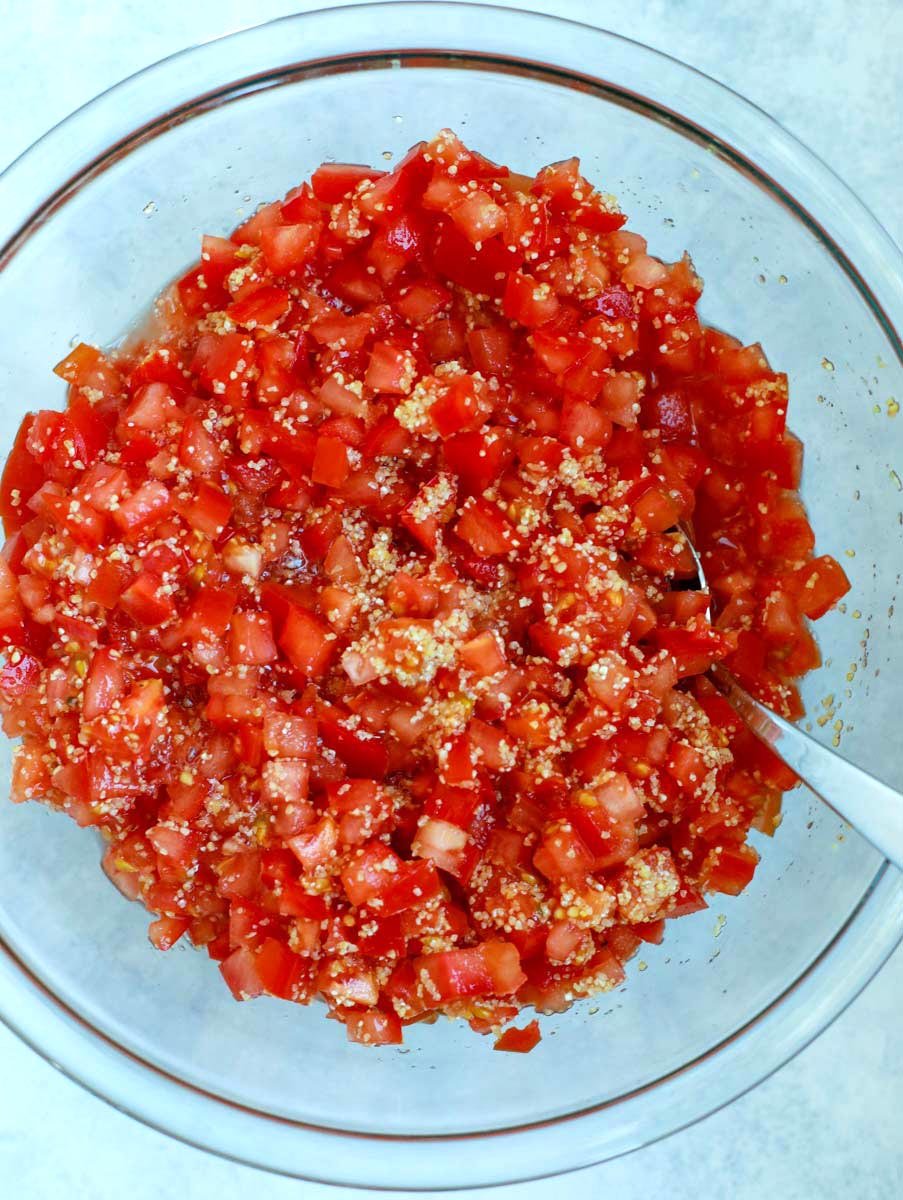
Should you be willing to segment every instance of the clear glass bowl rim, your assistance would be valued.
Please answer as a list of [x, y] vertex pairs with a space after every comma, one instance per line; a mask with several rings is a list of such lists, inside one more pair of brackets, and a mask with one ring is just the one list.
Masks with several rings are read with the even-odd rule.
[[[650, 107], [753, 176], [830, 248], [903, 358], [898, 331], [903, 321], [903, 258], [897, 246], [853, 192], [821, 161], [768, 115], [727, 87], [671, 57], [610, 32], [542, 13], [441, 0], [399, 0], [306, 12], [281, 18], [181, 51], [120, 82], [73, 113], [22, 154], [0, 177], [0, 272], [31, 232], [88, 179], [203, 98], [209, 103], [274, 77], [335, 61], [345, 64], [395, 52], [425, 52], [557, 73]], [[314, 1181], [352, 1186], [421, 1190], [472, 1187], [554, 1175], [627, 1153], [709, 1115], [767, 1077], [818, 1035], [858, 995], [903, 937], [903, 880], [885, 862], [858, 907], [811, 967], [742, 1030], [669, 1075], [619, 1099], [550, 1120], [501, 1130], [434, 1137], [407, 1137], [351, 1132], [281, 1120], [210, 1095], [138, 1058], [92, 1027], [35, 978], [0, 938], [0, 1019], [48, 1062], [114, 1107], [189, 1144], [256, 1167]], [[305, 59], [286, 64], [282, 33], [289, 28], [302, 35]], [[617, 64], [610, 80], [588, 72], [594, 61]]]

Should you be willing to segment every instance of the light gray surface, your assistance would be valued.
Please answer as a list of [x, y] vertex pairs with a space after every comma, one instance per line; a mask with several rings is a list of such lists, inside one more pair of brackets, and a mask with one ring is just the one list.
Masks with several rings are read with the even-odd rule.
[[[784, 1200], [888, 1198], [903, 1194], [903, 1044], [898, 997], [903, 989], [903, 955], [899, 951], [881, 975], [829, 1032], [770, 1081], [710, 1120], [624, 1160], [573, 1176], [565, 1183], [538, 1183], [476, 1194], [522, 1199], [566, 1194], [570, 1197], [724, 1195], [741, 1199], [774, 1195]], [[841, 0], [731, 0], [716, 6], [705, 0], [608, 0], [535, 0], [531, 6], [600, 24], [667, 50], [736, 88], [777, 117], [850, 181], [899, 242], [903, 237], [899, 200], [901, 179], [903, 9], [898, 0], [875, 0], [864, 7]], [[272, 1178], [207, 1157], [144, 1129], [80, 1091], [0, 1029], [0, 1194], [35, 1200], [114, 1200], [181, 1196], [196, 1200], [236, 1194], [321, 1200], [355, 1194]], [[184, 45], [310, 5], [258, 1], [253, 7], [228, 0], [130, 2], [112, 6], [42, 0], [30, 5], [0, 0], [5, 49], [0, 94], [0, 164], [7, 161], [76, 106], [125, 75]]]

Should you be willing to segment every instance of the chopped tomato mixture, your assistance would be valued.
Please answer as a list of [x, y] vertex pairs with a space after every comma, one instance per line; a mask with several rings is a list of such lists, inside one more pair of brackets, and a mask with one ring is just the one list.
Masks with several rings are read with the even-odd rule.
[[[150, 910], [152, 943], [165, 951], [182, 937], [208, 950], [236, 998], [324, 999], [353, 1042], [397, 1044], [405, 1025], [444, 1013], [496, 1032], [526, 1005], [545, 1013], [618, 985], [640, 942], [661, 942], [665, 921], [703, 908], [707, 892], [740, 893], [760, 858], [746, 838], [751, 825], [772, 833], [793, 774], [745, 729], [705, 674], [721, 661], [757, 696], [791, 719], [802, 712], [795, 681], [820, 662], [806, 619], [821, 616], [850, 586], [834, 559], [814, 556], [814, 537], [798, 494], [803, 447], [786, 428], [787, 379], [754, 347], [700, 324], [700, 282], [689, 259], [663, 264], [570, 159], [526, 177], [494, 164], [445, 131], [414, 148], [392, 172], [332, 164], [224, 237], [204, 237], [200, 260], [159, 302], [152, 330], [109, 354], [81, 344], [55, 370], [69, 385], [68, 408], [26, 417], [7, 461], [0, 498], [8, 538], [0, 559], [1, 688], [6, 733], [18, 737], [12, 799], [40, 799], [104, 836], [103, 868], [121, 891]], [[695, 564], [681, 528], [691, 521], [712, 595], [694, 589]], [[528, 1050], [539, 1037], [535, 1024], [504, 1034], [499, 1049]]]

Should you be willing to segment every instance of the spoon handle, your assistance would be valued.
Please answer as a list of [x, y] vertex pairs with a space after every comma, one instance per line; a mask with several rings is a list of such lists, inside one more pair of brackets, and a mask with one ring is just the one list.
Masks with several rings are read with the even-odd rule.
[[898, 869], [903, 870], [903, 795], [862, 769], [850, 763], [756, 701], [723, 668], [714, 668], [715, 681], [752, 732], [764, 742], [830, 807], [885, 855]]

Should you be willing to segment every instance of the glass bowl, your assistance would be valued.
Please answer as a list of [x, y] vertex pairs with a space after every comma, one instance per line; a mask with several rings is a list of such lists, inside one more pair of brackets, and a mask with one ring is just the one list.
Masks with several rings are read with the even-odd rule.
[[[848, 605], [818, 625], [826, 666], [805, 688], [814, 733], [889, 779], [896, 775], [903, 650], [892, 619], [903, 558], [903, 419], [888, 418], [888, 398], [903, 395], [899, 324], [903, 311], [901, 254], [857, 199], [810, 153], [751, 104], [678, 62], [608, 33], [539, 15], [459, 4], [413, 3], [334, 9], [280, 20], [177, 55], [133, 77], [86, 106], [41, 140], [0, 178], [0, 323], [8, 339], [1, 365], [6, 442], [26, 410], [64, 401], [49, 368], [76, 339], [110, 344], [132, 324], [153, 295], [196, 255], [201, 233], [227, 231], [259, 201], [283, 194], [323, 159], [382, 162], [446, 125], [475, 146], [526, 171], [579, 151], [588, 176], [616, 193], [655, 254], [672, 259], [689, 247], [707, 284], [702, 306], [706, 320], [765, 346], [772, 363], [791, 374], [792, 426], [807, 442], [804, 490], [823, 550], [841, 558], [853, 579]], [[35, 805], [0, 805], [0, 1014], [26, 1041], [61, 1069], [122, 1110], [200, 1147], [290, 1175], [337, 1183], [415, 1189], [497, 1183], [565, 1171], [629, 1151], [711, 1112], [760, 1080], [819, 1033], [878, 969], [903, 933], [903, 882], [873, 851], [808, 794], [798, 790], [749, 890], [669, 927], [665, 942], [632, 962], [627, 988], [543, 1021], [544, 1040], [530, 1056], [499, 1054], [459, 1023], [411, 1028], [404, 1049], [350, 1046], [317, 1005], [307, 1010], [265, 999], [236, 1006], [205, 956], [180, 947], [162, 957], [146, 942], [144, 911], [119, 899], [98, 868], [99, 846], [67, 819]]]

